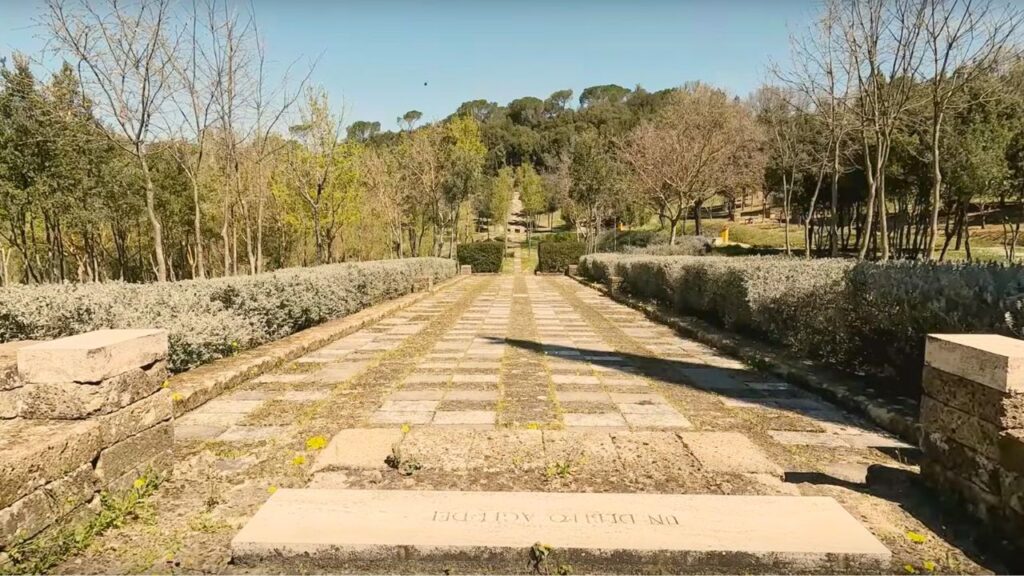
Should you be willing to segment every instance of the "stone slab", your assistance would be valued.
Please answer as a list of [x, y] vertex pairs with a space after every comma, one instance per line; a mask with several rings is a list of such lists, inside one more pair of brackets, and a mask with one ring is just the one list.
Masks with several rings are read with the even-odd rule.
[[92, 462], [103, 447], [99, 423], [93, 420], [77, 421], [28, 421], [16, 419], [0, 422], [0, 509], [7, 506], [45, 484], [62, 477], [83, 464]]
[[470, 572], [521, 573], [528, 564], [531, 547], [539, 540], [552, 548], [555, 561], [572, 565], [577, 572], [646, 572], [656, 565], [660, 572], [799, 572], [878, 571], [887, 568], [891, 553], [832, 498], [824, 497], [564, 493], [282, 489], [275, 492], [231, 542], [234, 563], [265, 568], [270, 562], [323, 570], [366, 566], [381, 571], [411, 572], [447, 566]]
[[626, 427], [626, 421], [622, 415], [616, 412], [606, 412], [604, 413], [567, 413], [563, 414], [563, 421], [566, 427], [573, 428], [581, 428]]
[[718, 472], [745, 473], [761, 473], [782, 474], [782, 469], [769, 460], [759, 448], [744, 435], [738, 432], [681, 432], [680, 437], [705, 469]]
[[442, 410], [436, 412], [431, 423], [435, 425], [461, 425], [484, 426], [493, 426], [496, 420], [496, 412], [491, 410], [454, 410], [446, 411]]
[[17, 350], [18, 372], [24, 380], [31, 383], [97, 383], [136, 368], [148, 366], [167, 357], [168, 347], [168, 336], [166, 330], [154, 329], [104, 329], [27, 346]]
[[104, 486], [131, 472], [138, 473], [145, 472], [140, 467], [140, 463], [145, 463], [173, 446], [174, 435], [172, 422], [165, 422], [102, 450], [96, 462], [95, 471], [97, 478]]
[[391, 453], [393, 445], [402, 440], [402, 432], [398, 427], [392, 428], [375, 428], [343, 429], [334, 435], [328, 445], [318, 456], [312, 470], [316, 472], [339, 469], [382, 469], [386, 467], [385, 460]]
[[693, 428], [692, 424], [685, 417], [675, 411], [668, 413], [630, 413], [624, 412], [623, 415], [629, 425], [635, 428]]
[[999, 335], [985, 334], [928, 334], [926, 341], [925, 364], [944, 371], [993, 388], [1004, 392], [1012, 390], [1024, 391], [1024, 340]]
[[22, 418], [39, 419], [81, 419], [110, 413], [142, 400], [159, 391], [168, 374], [166, 362], [161, 360], [144, 369], [135, 367], [97, 384], [83, 384], [70, 382], [56, 383], [29, 383], [20, 390], [19, 414]]

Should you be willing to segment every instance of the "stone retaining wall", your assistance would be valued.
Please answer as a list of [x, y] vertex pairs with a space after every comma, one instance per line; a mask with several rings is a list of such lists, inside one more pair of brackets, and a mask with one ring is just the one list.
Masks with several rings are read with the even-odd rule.
[[1011, 544], [1024, 550], [1024, 341], [995, 335], [929, 335], [926, 346], [921, 413], [923, 462], [921, 470], [924, 480], [942, 494], [955, 495], [970, 511]]
[[167, 378], [167, 333], [161, 330], [101, 330], [46, 342], [17, 342], [0, 345], [0, 569], [5, 552], [13, 545], [32, 538], [51, 527], [63, 526], [87, 519], [101, 507], [101, 492], [118, 492], [132, 488], [136, 480], [145, 475], [167, 475], [173, 467], [172, 403], [169, 391], [163, 388]]

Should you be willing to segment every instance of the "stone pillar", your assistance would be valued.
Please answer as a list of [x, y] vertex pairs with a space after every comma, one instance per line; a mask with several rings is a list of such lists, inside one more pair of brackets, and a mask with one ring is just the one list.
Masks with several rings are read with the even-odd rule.
[[615, 276], [608, 277], [607, 286], [610, 294], [616, 294], [620, 293], [623, 280], [621, 277]]
[[169, 391], [162, 388], [167, 378], [168, 337], [164, 330], [101, 330], [41, 343], [19, 343], [15, 354], [0, 355], [0, 394], [16, 394], [17, 417], [0, 420], [0, 551], [12, 543], [32, 538], [47, 528], [73, 524], [99, 508], [101, 492], [117, 493], [138, 488], [135, 481], [145, 476], [147, 482], [170, 473], [173, 466], [172, 402]]
[[472, 266], [470, 265], [461, 265], [460, 268], [460, 275], [471, 275], [472, 273]]
[[994, 335], [948, 335], [934, 334], [927, 337], [922, 383], [921, 415], [923, 459], [921, 469], [923, 479], [941, 494], [953, 495], [997, 534], [1024, 547], [1024, 340]]
[[429, 291], [433, 290], [433, 275], [420, 275], [415, 278], [412, 290], [414, 292]]
[[574, 277], [578, 276], [578, 265], [573, 264], [569, 264], [567, 270], [567, 275]]

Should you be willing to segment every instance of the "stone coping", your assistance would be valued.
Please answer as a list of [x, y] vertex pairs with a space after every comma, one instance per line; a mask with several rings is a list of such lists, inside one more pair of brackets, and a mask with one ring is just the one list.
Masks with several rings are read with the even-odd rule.
[[220, 359], [174, 376], [168, 382], [174, 404], [174, 413], [176, 417], [195, 409], [232, 387], [269, 371], [285, 363], [378, 321], [391, 314], [417, 303], [435, 291], [449, 287], [468, 277], [456, 275], [440, 283], [434, 285], [432, 289], [413, 293], [377, 304], [341, 318], [335, 319], [245, 351], [231, 357]]
[[866, 417], [881, 428], [916, 446], [920, 446], [921, 430], [919, 422], [920, 403], [913, 399], [882, 399], [875, 396], [864, 382], [849, 374], [804, 357], [798, 357], [777, 346], [733, 333], [694, 317], [679, 314], [663, 304], [633, 297], [617, 291], [609, 291], [607, 286], [579, 276], [569, 276], [574, 280], [644, 314], [650, 319], [670, 327], [680, 334], [732, 356], [758, 369], [767, 371], [787, 381], [816, 393], [843, 407]]

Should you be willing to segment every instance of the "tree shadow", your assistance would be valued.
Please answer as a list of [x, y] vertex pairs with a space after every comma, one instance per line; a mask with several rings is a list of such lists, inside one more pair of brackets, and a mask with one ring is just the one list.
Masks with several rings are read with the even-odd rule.
[[[971, 516], [959, 506], [943, 500], [944, 496], [925, 485], [919, 473], [913, 470], [878, 464], [868, 465], [865, 482], [855, 482], [820, 472], [785, 472], [784, 480], [788, 483], [839, 487], [894, 503], [923, 524], [942, 539], [961, 550], [971, 560], [997, 573], [1020, 573], [1024, 568], [1024, 559], [1012, 554], [1006, 546], [1000, 545], [1000, 538], [988, 530], [975, 518]], [[935, 558], [936, 562], [946, 561], [944, 558]]]
[[[776, 378], [766, 378], [759, 387], [752, 386], [754, 370], [715, 367], [696, 363], [621, 352], [590, 349], [511, 338], [487, 337], [492, 341], [566, 360], [607, 367], [614, 374], [644, 377], [675, 386], [682, 386], [713, 393], [727, 400], [726, 405], [762, 407], [800, 415], [817, 422], [842, 426], [852, 434], [863, 433], [884, 440], [887, 435], [861, 419], [844, 413], [842, 409], [823, 399], [809, 398], [814, 394], [791, 385], [772, 387], [773, 383], [783, 384]], [[785, 473], [785, 482], [837, 486], [892, 502], [920, 521], [941, 538], [961, 550], [974, 561], [999, 573], [1002, 566], [1011, 566], [1020, 572], [1024, 566], [1014, 566], [1004, 549], [994, 544], [994, 537], [979, 530], [979, 523], [957, 507], [944, 503], [938, 494], [923, 484], [919, 473], [911, 469], [876, 464], [868, 467], [866, 481], [862, 483], [843, 479], [821, 472], [790, 471]], [[917, 466], [921, 453], [917, 447], [886, 444], [872, 447], [869, 442], [863, 446], [873, 448], [907, 466]]]
[[751, 379], [752, 370], [716, 367], [682, 360], [675, 360], [635, 354], [540, 343], [535, 341], [509, 338], [487, 337], [492, 341], [566, 360], [602, 366], [624, 376], [641, 376], [675, 386], [683, 386], [712, 393], [727, 399], [724, 405], [762, 407], [800, 415], [815, 420], [862, 431], [867, 434], [881, 432], [860, 419], [849, 416], [840, 409], [824, 400], [808, 397], [813, 395], [795, 386], [785, 385], [777, 378]]

